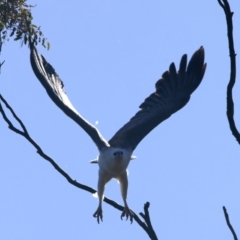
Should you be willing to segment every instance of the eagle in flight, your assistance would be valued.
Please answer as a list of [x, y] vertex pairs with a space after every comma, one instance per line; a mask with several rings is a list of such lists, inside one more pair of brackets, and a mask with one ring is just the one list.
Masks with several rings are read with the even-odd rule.
[[143, 138], [158, 125], [179, 110], [185, 106], [190, 99], [190, 96], [200, 84], [205, 72], [206, 66], [204, 62], [204, 48], [200, 47], [193, 55], [187, 65], [187, 54], [183, 55], [180, 62], [179, 70], [177, 71], [174, 63], [171, 63], [168, 71], [165, 71], [155, 85], [155, 91], [146, 98], [143, 103], [139, 106], [140, 110], [121, 128], [116, 133], [109, 141], [106, 141], [95, 126], [94, 126], [81, 116], [73, 106], [65, 92], [63, 83], [53, 67], [42, 55], [40, 55], [34, 45], [30, 43], [30, 58], [32, 69], [52, 100], [62, 111], [79, 125], [91, 138], [96, 145], [99, 151], [99, 155], [97, 159], [91, 162], [97, 162], [99, 166], [99, 175], [97, 189], [99, 204], [97, 209], [93, 215], [97, 220], [98, 224], [103, 218], [102, 203], [105, 185], [113, 178], [117, 179], [120, 184], [122, 198], [124, 203], [124, 208], [120, 218], [127, 217], [132, 223], [134, 215], [128, 206], [126, 199], [128, 186], [127, 168], [130, 160], [134, 158], [132, 154], [134, 150]]

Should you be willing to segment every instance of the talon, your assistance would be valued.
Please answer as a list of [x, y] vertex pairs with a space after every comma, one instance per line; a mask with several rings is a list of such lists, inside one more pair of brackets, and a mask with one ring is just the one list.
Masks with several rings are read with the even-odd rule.
[[134, 214], [128, 207], [125, 207], [121, 215], [121, 221], [122, 219], [122, 218], [126, 216], [126, 220], [128, 220], [129, 217], [130, 219], [130, 221], [132, 225]]
[[97, 218], [98, 225], [100, 222], [100, 220], [103, 221], [102, 208], [98, 207], [98, 208], [94, 214], [93, 215], [94, 218]]

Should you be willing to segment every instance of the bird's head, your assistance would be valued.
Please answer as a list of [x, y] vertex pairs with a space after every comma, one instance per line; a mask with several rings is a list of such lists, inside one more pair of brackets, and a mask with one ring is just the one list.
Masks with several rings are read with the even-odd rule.
[[119, 150], [118, 151], [114, 151], [113, 154], [114, 158], [118, 159], [122, 159], [123, 155], [123, 151]]

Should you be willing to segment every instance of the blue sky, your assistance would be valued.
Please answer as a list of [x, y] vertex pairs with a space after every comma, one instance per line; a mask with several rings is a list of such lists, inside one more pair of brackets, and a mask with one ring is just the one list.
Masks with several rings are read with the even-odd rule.
[[[232, 239], [232, 235], [226, 225], [222, 209], [223, 204], [227, 207], [231, 221], [236, 231], [240, 237], [240, 193], [239, 189], [240, 179], [240, 148], [230, 132], [226, 116], [226, 88], [229, 77], [229, 58], [225, 17], [217, 1], [197, 0], [176, 1], [172, 0], [156, 1], [70, 1], [66, 2], [42, 0], [31, 4], [38, 4], [33, 11], [34, 23], [40, 26], [51, 44], [50, 52], [39, 45], [38, 49], [54, 67], [64, 82], [67, 93], [76, 109], [93, 124], [98, 121], [97, 126], [107, 140], [138, 111], [138, 107], [148, 95], [154, 91], [154, 85], [173, 60], [178, 67], [181, 56], [185, 53], [190, 57], [202, 44], [205, 48], [207, 68], [203, 82], [193, 95], [188, 105], [160, 125], [141, 142], [134, 153], [138, 158], [129, 165], [129, 189], [128, 198], [129, 206], [137, 213], [143, 211], [143, 206], [146, 201], [151, 202], [150, 211], [152, 223], [159, 239]], [[27, 141], [9, 130], [5, 122], [0, 117], [0, 144], [1, 148], [0, 163], [0, 238], [4, 240], [27, 239], [137, 239], [149, 239], [146, 234], [137, 224], [119, 220], [122, 213], [103, 203], [104, 222], [98, 225], [92, 215], [97, 207], [98, 201], [88, 193], [73, 187], [47, 162], [41, 158]], [[33, 139], [74, 179], [96, 189], [98, 166], [88, 163], [98, 155], [97, 149], [87, 134], [53, 104], [31, 70], [29, 59], [29, 49], [25, 46], [21, 48], [20, 43], [11, 41], [3, 46], [1, 60], [6, 60], [1, 73], [0, 86], [1, 94], [5, 97], [25, 124]], [[236, 54], [240, 51], [240, 32], [239, 28], [240, 16], [240, 3], [236, 0], [231, 0], [230, 4], [234, 13], [234, 33]], [[122, 204], [119, 186], [113, 179], [106, 187], [105, 195]], [[239, 96], [240, 86], [238, 79], [234, 89], [235, 113], [235, 121], [240, 130]]]

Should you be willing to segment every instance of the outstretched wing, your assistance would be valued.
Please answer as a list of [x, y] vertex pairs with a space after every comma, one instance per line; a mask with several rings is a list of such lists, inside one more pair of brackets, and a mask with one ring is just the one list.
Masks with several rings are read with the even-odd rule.
[[31, 49], [30, 57], [31, 65], [34, 72], [36, 76], [39, 80], [47, 92], [49, 96], [56, 105], [68, 116], [76, 122], [79, 126], [83, 128], [96, 144], [99, 150], [105, 147], [108, 147], [109, 145], [105, 139], [101, 135], [97, 129], [80, 115], [73, 106], [67, 96], [65, 92], [63, 87], [64, 87], [63, 83], [59, 77], [55, 70], [46, 60], [43, 56], [38, 53], [36, 48], [30, 43], [30, 51]]
[[109, 141], [110, 146], [115, 147], [130, 148], [128, 149], [134, 150], [141, 140], [152, 130], [163, 121], [168, 118], [174, 113], [186, 105], [190, 98], [190, 96], [199, 85], [204, 75], [206, 67], [204, 63], [204, 48], [202, 47], [194, 53], [187, 67], [187, 54], [183, 55], [180, 64], [178, 73], [173, 62], [168, 69], [170, 70], [163, 73], [162, 78], [157, 81], [155, 85], [156, 91], [149, 96], [139, 107], [141, 110], [137, 112], [135, 116], [131, 118], [129, 122], [124, 125]]

